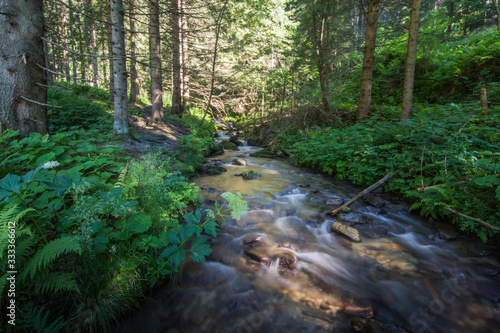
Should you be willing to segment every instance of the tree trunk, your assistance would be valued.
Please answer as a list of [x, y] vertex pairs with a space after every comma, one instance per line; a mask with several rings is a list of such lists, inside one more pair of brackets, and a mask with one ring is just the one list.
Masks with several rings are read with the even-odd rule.
[[414, 77], [416, 60], [417, 44], [419, 24], [420, 12], [422, 0], [412, 0], [410, 19], [410, 26], [408, 40], [405, 75], [403, 93], [401, 117], [402, 120], [412, 118], [412, 105], [414, 81]]
[[483, 115], [488, 115], [488, 107], [487, 94], [487, 90], [486, 88], [482, 88], [480, 91], [480, 98], [482, 111]]
[[124, 20], [124, 12], [122, 2], [122, 0], [111, 0], [111, 19], [113, 24], [112, 29], [112, 46], [114, 89], [114, 119], [113, 130], [114, 134], [121, 135], [128, 133], [128, 119], [127, 96], [127, 75], [125, 49]]
[[172, 40], [172, 111], [171, 109], [172, 114], [180, 114], [182, 110], [181, 109], [182, 102], [181, 79], [181, 71], [180, 42], [180, 36], [179, 13], [179, 0], [171, 0], [171, 18]]
[[2, 42], [0, 42], [0, 88], [0, 133], [4, 127], [20, 131], [21, 135], [26, 136], [33, 132], [44, 134], [48, 133], [46, 105], [47, 97], [46, 87], [40, 86], [47, 84], [42, 68], [45, 64], [43, 42], [41, 38], [44, 34], [44, 16], [42, 0], [29, 0], [25, 1], [13, 0], [2, 0], [0, 4], [0, 31], [2, 31]]
[[377, 25], [379, 0], [370, 0], [367, 15], [367, 25], [366, 30], [365, 45], [360, 92], [358, 104], [357, 117], [358, 123], [363, 117], [368, 116], [370, 109], [373, 71], [376, 42]]
[[[112, 30], [112, 26], [108, 24], [107, 25], [107, 36], [108, 46], [109, 68], [109, 101], [114, 103], [114, 68], [113, 51]], [[107, 0], [108, 18], [109, 21], [112, 21], [112, 14], [111, 10], [112, 6], [112, 0]]]
[[499, 1], [497, 0], [492, 0], [496, 13], [497, 17], [496, 26], [497, 24], [497, 29], [500, 33], [500, 6], [497, 2]]
[[97, 61], [96, 51], [95, 32], [95, 26], [93, 22], [92, 22], [90, 27], [91, 51], [92, 56], [93, 78], [94, 85], [95, 87], [99, 87], [99, 69]]
[[454, 16], [454, 2], [452, 1], [450, 1], [448, 5], [448, 16], [449, 20], [447, 29], [447, 33], [450, 34], [451, 34], [453, 18]]
[[130, 21], [130, 30], [133, 30], [130, 34], [130, 52], [131, 56], [130, 63], [130, 95], [129, 102], [133, 104], [140, 100], [140, 88], [137, 68], [136, 53], [137, 46], [136, 45], [136, 40], [134, 31], [135, 29], [135, 18], [134, 14], [135, 6], [135, 0], [129, 0]]
[[[71, 50], [70, 55], [71, 53], [72, 68], [73, 84], [76, 85], [77, 83], [77, 68], [75, 50], [76, 50], [75, 45], [75, 38], [76, 40], [75, 32], [75, 28], [73, 12], [70, 8], [69, 15], [69, 25], [70, 33], [71, 41], [70, 39]], [[69, 0], [69, 6], [71, 7], [73, 6], [72, 1], [73, 0]]]
[[158, 0], [149, 0], [150, 20], [149, 24], [150, 44], [150, 53], [151, 75], [152, 115], [151, 115], [153, 123], [161, 120], [164, 115], [163, 111], [162, 88], [161, 58], [161, 44], [159, 22], [159, 4]]
[[66, 50], [68, 47], [66, 39], [67, 34], [66, 19], [66, 10], [67, 10], [65, 6], [61, 6], [62, 13], [61, 14], [61, 40], [62, 38], [61, 44], [62, 44], [64, 48], [63, 47], [61, 51], [62, 53], [61, 64], [64, 71], [65, 77], [67, 82], [70, 83], [71, 79], [70, 76], [70, 72], [68, 59], [67, 54], [67, 50]]
[[324, 66], [325, 57], [324, 50], [325, 52], [325, 47], [324, 43], [328, 43], [328, 41], [325, 42], [324, 38], [325, 30], [325, 22], [327, 14], [320, 14], [321, 20], [321, 26], [318, 32], [317, 24], [316, 13], [312, 13], [312, 25], [313, 31], [316, 47], [316, 60], [317, 66], [320, 82], [320, 87], [322, 95], [322, 99], [323, 107], [325, 112], [329, 113], [328, 92], [328, 84], [325, 69], [328, 66]]
[[181, 37], [182, 45], [181, 43], [182, 51], [181, 49], [182, 59], [182, 110], [183, 112], [188, 110], [190, 106], [189, 103], [190, 96], [189, 83], [189, 52], [188, 35], [187, 37], [189, 27], [186, 12], [186, 0], [180, 0], [181, 18]]

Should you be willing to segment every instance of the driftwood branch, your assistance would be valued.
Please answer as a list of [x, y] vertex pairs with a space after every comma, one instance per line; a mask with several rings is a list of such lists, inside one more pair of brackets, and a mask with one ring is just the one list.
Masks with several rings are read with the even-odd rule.
[[385, 182], [391, 177], [392, 177], [392, 173], [388, 173], [381, 179], [374, 184], [369, 187], [358, 194], [352, 199], [350, 200], [346, 203], [341, 206], [330, 212], [330, 215], [334, 216], [344, 208], [352, 204], [360, 198], [364, 196], [366, 194], [370, 192], [378, 187]]
[[500, 228], [492, 225], [486, 222], [481, 220], [482, 219], [472, 217], [461, 213], [449, 207], [444, 207], [445, 210], [452, 212], [452, 213], [464, 218], [481, 224], [493, 230], [500, 231]]
[[438, 187], [442, 188], [447, 187], [453, 187], [459, 185], [467, 184], [469, 182], [465, 180], [457, 183], [447, 184], [440, 184], [424, 187], [417, 188], [417, 191], [421, 192], [430, 189]]
[[38, 105], [52, 107], [57, 108], [61, 108], [61, 107], [48, 104], [43, 103], [33, 100], [27, 98], [23, 96], [18, 96], [22, 99], [28, 102], [30, 102]]

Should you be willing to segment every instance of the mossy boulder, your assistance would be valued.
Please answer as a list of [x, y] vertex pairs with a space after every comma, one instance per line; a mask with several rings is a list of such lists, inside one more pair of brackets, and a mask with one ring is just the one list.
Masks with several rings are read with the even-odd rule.
[[222, 155], [224, 153], [224, 149], [222, 145], [218, 144], [215, 144], [211, 149], [209, 153], [209, 156], [213, 156]]
[[244, 179], [249, 180], [258, 178], [261, 176], [258, 172], [251, 170], [245, 170], [240, 174], [236, 174], [233, 176], [240, 176]]
[[229, 150], [238, 150], [238, 146], [232, 142], [226, 141], [222, 141], [220, 144], [224, 149]]

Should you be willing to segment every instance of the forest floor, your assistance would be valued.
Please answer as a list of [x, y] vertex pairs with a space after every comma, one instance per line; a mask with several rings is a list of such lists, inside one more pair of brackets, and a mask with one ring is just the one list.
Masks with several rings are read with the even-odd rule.
[[176, 150], [178, 145], [177, 141], [179, 137], [191, 134], [190, 129], [178, 122], [164, 118], [164, 121], [160, 123], [154, 123], [150, 122], [151, 106], [145, 106], [147, 107], [137, 108], [134, 113], [129, 116], [130, 129], [132, 139], [124, 144], [123, 148], [132, 155], [137, 156], [144, 152], [154, 147], [159, 148], [163, 148], [172, 151]]

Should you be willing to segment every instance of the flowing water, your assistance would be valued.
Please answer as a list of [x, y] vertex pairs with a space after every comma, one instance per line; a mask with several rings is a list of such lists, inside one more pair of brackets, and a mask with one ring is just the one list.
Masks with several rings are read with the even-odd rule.
[[[259, 148], [241, 146], [239, 151], [227, 152], [219, 158], [228, 171], [219, 176], [201, 176], [194, 181], [200, 187], [208, 207], [226, 191], [242, 193], [251, 210], [239, 220], [230, 220], [221, 226], [218, 237], [211, 244], [213, 251], [205, 264], [185, 263], [178, 280], [155, 291], [145, 306], [122, 325], [129, 332], [352, 332], [350, 319], [358, 317], [389, 321], [415, 332], [500, 332], [500, 276], [497, 249], [474, 242], [462, 237], [449, 241], [441, 239], [433, 224], [409, 212], [407, 207], [396, 198], [382, 193], [376, 194], [386, 202], [382, 208], [372, 207], [360, 200], [351, 206], [354, 212], [362, 214], [368, 223], [356, 225], [363, 242], [353, 242], [329, 231], [333, 220], [322, 213], [334, 207], [326, 205], [327, 200], [340, 198], [348, 200], [363, 189], [295, 166], [286, 160], [248, 157], [249, 153]], [[262, 176], [252, 181], [234, 175], [248, 169], [258, 171]], [[247, 159], [248, 166], [231, 165], [231, 161], [239, 156]]]

